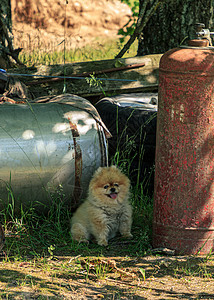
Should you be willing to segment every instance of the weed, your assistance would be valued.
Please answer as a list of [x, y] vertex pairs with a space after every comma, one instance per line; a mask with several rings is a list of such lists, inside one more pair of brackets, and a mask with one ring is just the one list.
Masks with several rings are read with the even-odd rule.
[[54, 253], [55, 247], [52, 245], [51, 244], [48, 248], [49, 256], [50, 254], [49, 259], [53, 259], [54, 257]]
[[99, 87], [105, 97], [106, 95], [106, 94], [102, 86], [102, 82], [99, 78], [98, 80], [93, 74], [91, 75], [89, 75], [91, 76], [86, 78], [86, 82], [88, 83], [90, 87], [93, 86]]
[[143, 279], [145, 282], [146, 278], [146, 273], [145, 269], [141, 268], [139, 268], [139, 270], [142, 276], [143, 276]]
[[108, 263], [103, 263], [102, 260], [98, 258], [96, 263], [95, 264], [95, 272], [97, 279], [104, 279], [106, 277], [107, 273], [111, 272], [112, 268], [111, 267]]

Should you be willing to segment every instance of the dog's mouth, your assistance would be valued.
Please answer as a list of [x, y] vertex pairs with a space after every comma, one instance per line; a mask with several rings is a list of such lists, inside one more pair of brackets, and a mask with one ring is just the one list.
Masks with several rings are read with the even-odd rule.
[[109, 193], [111, 194], [107, 194], [108, 197], [112, 199], [116, 199], [118, 195], [118, 193]]

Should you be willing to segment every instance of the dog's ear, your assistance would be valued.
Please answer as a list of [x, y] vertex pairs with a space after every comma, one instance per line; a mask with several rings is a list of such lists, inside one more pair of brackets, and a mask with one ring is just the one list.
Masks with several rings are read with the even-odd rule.
[[117, 166], [113, 165], [112, 164], [111, 168], [117, 169]]
[[99, 167], [95, 172], [95, 174], [98, 174], [102, 171], [103, 167]]

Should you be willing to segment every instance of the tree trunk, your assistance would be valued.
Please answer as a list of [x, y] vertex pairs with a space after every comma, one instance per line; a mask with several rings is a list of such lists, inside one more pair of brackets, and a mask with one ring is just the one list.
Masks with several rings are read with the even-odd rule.
[[4, 68], [9, 67], [12, 65], [10, 58], [11, 57], [13, 58], [18, 65], [24, 65], [19, 61], [18, 56], [22, 48], [14, 49], [13, 46], [12, 22], [11, 13], [11, 1], [9, 0], [0, 0], [0, 68]]
[[[163, 53], [170, 49], [178, 46], [194, 36], [195, 23], [204, 23], [206, 28], [213, 29], [214, 0], [164, 0], [159, 6], [155, 13], [150, 19], [143, 31], [141, 40], [139, 38], [138, 51], [137, 55], [155, 54], [159, 53]], [[144, 0], [140, 0], [140, 6], [144, 5], [143, 4]]]
[[8, 43], [5, 34], [5, 29], [7, 29], [8, 36], [12, 39], [12, 28], [11, 9], [11, 4], [10, 0], [1, 0], [0, 3], [0, 49], [0, 67], [5, 68], [9, 65], [10, 65], [10, 61], [8, 55], [7, 56], [8, 48]]

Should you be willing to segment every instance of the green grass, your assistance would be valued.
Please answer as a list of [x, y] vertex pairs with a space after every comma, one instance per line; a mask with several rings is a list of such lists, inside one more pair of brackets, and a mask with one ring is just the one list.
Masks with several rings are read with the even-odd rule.
[[[52, 199], [52, 204], [47, 213], [41, 213], [42, 210], [37, 211], [37, 209], [33, 207], [24, 210], [23, 207], [20, 213], [13, 212], [13, 205], [14, 197], [12, 198], [6, 210], [2, 210], [0, 214], [6, 234], [6, 240], [5, 251], [7, 260], [22, 260], [28, 258], [34, 259], [44, 257], [52, 259], [55, 255], [76, 255], [80, 254], [91, 255], [100, 255], [110, 250], [114, 251], [119, 238], [123, 244], [123, 239], [118, 237], [109, 247], [105, 248], [99, 246], [93, 242], [89, 244], [79, 244], [72, 241], [70, 234], [70, 221], [72, 213], [64, 204], [63, 195]], [[141, 197], [141, 205], [145, 198], [145, 202], [142, 208], [149, 207], [146, 214], [138, 210], [139, 206], [134, 207], [134, 221], [133, 230], [138, 236], [137, 241], [132, 243], [127, 247], [121, 249], [120, 254], [123, 255], [141, 255], [145, 254], [150, 245], [151, 235], [150, 237], [151, 229], [151, 224], [148, 224], [148, 214], [150, 214], [149, 222], [151, 222], [152, 209], [151, 208], [151, 202], [145, 197]], [[134, 194], [139, 191], [133, 191]], [[147, 225], [145, 228], [145, 221]]]
[[[113, 59], [119, 52], [122, 47], [123, 47], [124, 43], [120, 43], [119, 37], [118, 39], [102, 41], [98, 39], [90, 44], [85, 46], [81, 48], [70, 49], [66, 49], [65, 54], [65, 63], [91, 61], [107, 59]], [[44, 64], [42, 65], [63, 64], [64, 62], [64, 51], [49, 50], [45, 50], [41, 48], [36, 48], [36, 50], [27, 51], [27, 49], [23, 49], [19, 56], [20, 61], [24, 63], [28, 67], [35, 65]], [[128, 52], [123, 57], [131, 57], [136, 56], [137, 52], [137, 40], [132, 46]], [[35, 49], [35, 46], [30, 48]]]

